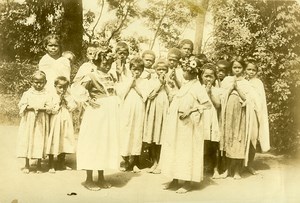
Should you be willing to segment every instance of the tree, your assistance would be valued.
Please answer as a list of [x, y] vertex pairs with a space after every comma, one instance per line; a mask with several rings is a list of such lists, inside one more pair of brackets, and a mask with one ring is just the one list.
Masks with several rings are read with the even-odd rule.
[[299, 149], [300, 139], [300, 130], [296, 123], [297, 116], [294, 105], [297, 103], [296, 99], [299, 98], [300, 74], [300, 34], [300, 5], [295, 1], [244, 1], [232, 0], [228, 1], [218, 0], [213, 3], [214, 22], [215, 20], [213, 52], [210, 54], [215, 58], [221, 58], [225, 55], [241, 55], [254, 57], [262, 70], [260, 76], [264, 83], [266, 89], [269, 113], [271, 140], [274, 147], [281, 152], [294, 152]]
[[146, 10], [142, 13], [143, 17], [147, 19], [146, 23], [151, 30], [154, 31], [154, 35], [151, 41], [149, 48], [152, 49], [155, 43], [158, 38], [163, 42], [164, 42], [167, 48], [171, 47], [176, 46], [179, 39], [179, 37], [195, 15], [195, 14], [187, 5], [185, 1], [171, 0], [163, 1], [165, 0], [148, 0], [148, 6]]
[[81, 54], [83, 35], [83, 17], [82, 15], [83, 11], [82, 4], [82, 0], [62, 0], [63, 13], [62, 20], [61, 32], [63, 47], [63, 49], [72, 51], [76, 56], [80, 56]]

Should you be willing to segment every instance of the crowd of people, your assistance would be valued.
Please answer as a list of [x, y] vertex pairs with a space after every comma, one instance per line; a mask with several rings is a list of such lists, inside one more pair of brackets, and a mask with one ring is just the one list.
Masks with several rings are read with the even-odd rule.
[[[47, 53], [40, 60], [37, 71], [32, 75], [32, 87], [24, 93], [19, 103], [21, 119], [18, 136], [17, 157], [25, 159], [25, 166], [21, 171], [28, 173], [33, 170], [41, 174], [41, 160], [48, 157], [49, 174], [59, 170], [71, 169], [65, 164], [65, 156], [76, 152], [77, 170], [86, 170], [86, 178], [82, 186], [94, 191], [113, 186], [104, 177], [104, 170], [110, 169], [140, 173], [140, 158], [143, 146], [147, 146], [152, 165], [146, 172], [157, 174], [164, 174], [172, 179], [163, 189], [176, 189], [176, 193], [185, 193], [193, 189], [192, 182], [202, 182], [204, 175], [204, 168], [210, 158], [213, 172], [212, 178], [225, 178], [229, 176], [240, 180], [242, 169], [246, 168], [251, 174], [257, 174], [252, 165], [257, 147], [264, 152], [270, 149], [266, 98], [263, 83], [257, 78], [258, 68], [254, 60], [236, 55], [229, 60], [209, 61], [204, 54], [193, 55], [193, 41], [186, 39], [182, 40], [178, 47], [170, 48], [166, 58], [156, 58], [156, 54], [148, 49], [140, 55], [129, 57], [129, 46], [124, 42], [118, 42], [113, 52], [109, 46], [99, 45], [89, 45], [86, 52], [88, 61], [81, 65], [74, 79], [70, 81], [71, 67], [75, 57], [71, 51], [61, 52], [61, 41], [57, 35], [50, 35], [45, 38], [44, 46]], [[80, 127], [76, 150], [72, 116], [72, 111], [77, 108], [80, 112]], [[38, 159], [35, 170], [30, 165], [30, 159]], [[98, 179], [93, 181], [93, 171], [98, 171]]]

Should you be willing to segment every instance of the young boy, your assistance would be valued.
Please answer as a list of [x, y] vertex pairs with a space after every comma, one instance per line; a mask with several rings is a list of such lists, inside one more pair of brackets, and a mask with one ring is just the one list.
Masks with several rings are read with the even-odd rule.
[[143, 52], [142, 57], [142, 58], [144, 62], [144, 70], [141, 76], [140, 77], [145, 79], [149, 79], [148, 80], [152, 78], [155, 73], [155, 71], [152, 67], [155, 61], [156, 55], [155, 57], [155, 53], [151, 50], [147, 50]]

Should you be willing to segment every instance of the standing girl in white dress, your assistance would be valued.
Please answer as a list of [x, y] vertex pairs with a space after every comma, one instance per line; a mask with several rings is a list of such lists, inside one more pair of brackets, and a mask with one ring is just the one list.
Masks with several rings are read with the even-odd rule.
[[147, 101], [146, 106], [146, 112], [145, 116], [144, 125], [143, 141], [149, 145], [149, 150], [150, 158], [153, 162], [152, 167], [147, 170], [147, 172], [157, 174], [161, 172], [160, 168], [158, 167], [159, 163], [160, 154], [162, 141], [162, 131], [165, 125], [166, 118], [167, 114], [167, 111], [169, 107], [169, 94], [171, 90], [166, 81], [166, 75], [168, 72], [168, 61], [161, 59], [159, 59], [154, 66], [154, 68], [156, 71], [156, 76], [149, 80], [149, 85], [152, 89]]
[[[166, 189], [170, 189], [177, 188], [176, 193], [185, 193], [193, 188], [192, 187], [191, 182], [200, 182], [203, 178], [203, 159], [204, 153], [203, 149], [204, 141], [204, 134], [202, 114], [204, 109], [212, 107], [205, 89], [197, 79], [198, 69], [200, 65], [200, 61], [195, 58], [193, 60], [183, 64], [183, 77], [187, 82], [183, 84], [174, 97], [170, 105], [169, 111], [167, 116], [166, 127], [163, 134], [162, 152], [161, 157], [162, 173], [171, 178], [174, 179], [163, 188]], [[180, 188], [179, 184], [179, 179], [185, 182]]]
[[[143, 129], [145, 110], [145, 103], [148, 97], [148, 90], [147, 92], [148, 80], [146, 79], [140, 78], [144, 68], [144, 63], [142, 59], [137, 57], [131, 59], [129, 66], [133, 76], [134, 77], [130, 78], [119, 84], [118, 93], [122, 100], [121, 113], [121, 155], [125, 162], [125, 167], [120, 168], [123, 171], [131, 171], [138, 172], [141, 170], [138, 168], [139, 162], [139, 156], [141, 155], [142, 143]], [[130, 161], [130, 155], [132, 159]]]
[[51, 96], [45, 91], [44, 87], [46, 83], [46, 75], [42, 71], [38, 71], [33, 74], [32, 79], [32, 87], [28, 91], [24, 92], [18, 106], [20, 110], [20, 115], [22, 116], [19, 128], [17, 144], [17, 157], [21, 158], [25, 158], [25, 167], [21, 170], [25, 173], [29, 173], [30, 167], [29, 163], [30, 159], [37, 159], [37, 167], [36, 169], [37, 173], [41, 173], [41, 159], [44, 158], [45, 152], [46, 137], [48, 136], [49, 130], [49, 115], [51, 108]]
[[[83, 79], [81, 84], [88, 90], [89, 94], [88, 106], [86, 107], [80, 127], [77, 150], [77, 170], [86, 170], [86, 180], [81, 184], [89, 190], [99, 190], [102, 188], [106, 189], [111, 187], [111, 184], [104, 179], [104, 170], [109, 169], [113, 169], [117, 170], [119, 166], [120, 155], [119, 150], [119, 99], [116, 95], [113, 79], [108, 72], [110, 70], [113, 60], [110, 49], [102, 48], [97, 55], [97, 59], [94, 61], [99, 70], [86, 75], [85, 79]], [[97, 182], [93, 182], [93, 170], [98, 170], [98, 178]]]
[[69, 84], [68, 78], [61, 76], [55, 80], [54, 85], [57, 93], [52, 95], [52, 105], [53, 105], [51, 118], [50, 119], [50, 131], [49, 135], [47, 139], [46, 153], [49, 157], [49, 172], [53, 173], [55, 172], [54, 161], [54, 156], [57, 156], [57, 160], [58, 160], [56, 168], [60, 170], [69, 169], [71, 168], [65, 166], [65, 154], [75, 153], [75, 141], [73, 125], [72, 116], [72, 112], [77, 106], [74, 100], [71, 95], [66, 94]]

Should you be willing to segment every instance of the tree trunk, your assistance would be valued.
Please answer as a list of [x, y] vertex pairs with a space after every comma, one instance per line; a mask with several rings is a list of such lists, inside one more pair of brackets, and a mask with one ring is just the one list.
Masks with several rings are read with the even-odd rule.
[[62, 3], [64, 11], [62, 22], [62, 46], [64, 51], [72, 51], [76, 56], [80, 58], [81, 57], [81, 53], [83, 37], [83, 13], [82, 0], [63, 0]]
[[199, 54], [201, 53], [201, 49], [203, 38], [204, 25], [205, 21], [205, 17], [208, 6], [208, 4], [209, 0], [198, 0], [198, 2], [197, 2], [200, 8], [201, 7], [203, 11], [204, 12], [198, 13], [198, 14], [196, 18], [196, 31], [194, 45], [194, 50], [195, 54]]

